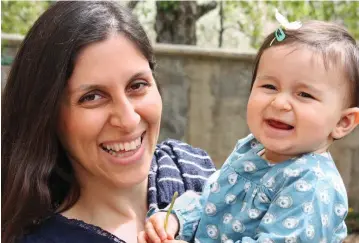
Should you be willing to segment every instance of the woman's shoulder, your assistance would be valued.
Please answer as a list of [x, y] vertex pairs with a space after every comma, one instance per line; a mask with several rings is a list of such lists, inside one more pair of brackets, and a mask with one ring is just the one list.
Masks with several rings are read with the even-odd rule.
[[117, 241], [106, 235], [100, 233], [96, 231], [100, 230], [87, 227], [85, 223], [81, 221], [68, 219], [63, 216], [56, 214], [43, 222], [34, 230], [31, 233], [27, 234], [19, 240], [19, 243], [65, 243], [76, 242], [80, 243], [91, 242], [107, 243], [120, 242], [124, 241]]
[[148, 197], [149, 204], [151, 208], [165, 208], [171, 201], [173, 194], [177, 191], [180, 195], [189, 189], [200, 193], [208, 177], [216, 171], [215, 167], [209, 155], [204, 150], [190, 146], [190, 145], [184, 142], [172, 139], [167, 139], [156, 146], [150, 169], [148, 181], [149, 192]]
[[[32, 229], [30, 233], [25, 234], [18, 242], [21, 243], [37, 243], [44, 242], [55, 243], [59, 243], [66, 242], [66, 233], [64, 235], [64, 231], [67, 232], [66, 228], [67, 225], [57, 220], [56, 216], [52, 216], [41, 223]], [[59, 229], [56, 233], [55, 229]], [[64, 237], [59, 237], [57, 236], [61, 235]]]
[[199, 148], [194, 147], [182, 141], [177, 140], [173, 139], [167, 139], [156, 145], [155, 153], [155, 160], [168, 159], [173, 161], [179, 166], [186, 164], [196, 164], [198, 169], [205, 169], [205, 170], [209, 169], [213, 174], [214, 170], [214, 164], [211, 158], [208, 153], [204, 150]]

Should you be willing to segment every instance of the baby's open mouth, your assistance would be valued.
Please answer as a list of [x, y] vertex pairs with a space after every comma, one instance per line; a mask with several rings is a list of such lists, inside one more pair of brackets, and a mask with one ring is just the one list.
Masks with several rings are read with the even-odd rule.
[[288, 124], [284, 123], [280, 121], [270, 119], [265, 121], [269, 124], [268, 125], [274, 128], [284, 130], [290, 130], [294, 128], [294, 127]]
[[125, 155], [131, 153], [132, 151], [132, 153], [138, 150], [141, 146], [145, 132], [141, 136], [131, 141], [125, 142], [119, 142], [107, 144], [102, 143], [100, 146], [103, 150], [112, 155], [117, 157], [121, 155]]

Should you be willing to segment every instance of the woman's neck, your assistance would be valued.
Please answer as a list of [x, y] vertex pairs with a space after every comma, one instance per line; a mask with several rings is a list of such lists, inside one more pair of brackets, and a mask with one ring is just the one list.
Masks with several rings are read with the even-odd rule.
[[[147, 180], [137, 185], [127, 188], [121, 188], [102, 184], [93, 180], [87, 180], [87, 183], [82, 183], [80, 197], [78, 201], [68, 210], [62, 213], [62, 215], [68, 218], [72, 218], [84, 221], [86, 223], [98, 226], [107, 231], [128, 242], [136, 242], [137, 233], [143, 229], [146, 215], [148, 209], [147, 200]], [[130, 236], [132, 238], [125, 239]]]

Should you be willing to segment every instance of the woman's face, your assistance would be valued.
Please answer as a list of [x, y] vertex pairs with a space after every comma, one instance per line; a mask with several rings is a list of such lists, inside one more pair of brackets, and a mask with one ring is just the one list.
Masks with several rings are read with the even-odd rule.
[[72, 75], [68, 82], [60, 109], [59, 126], [59, 137], [71, 160], [76, 174], [81, 184], [88, 181], [110, 183], [118, 187], [128, 187], [146, 181], [154, 149], [158, 139], [162, 107], [162, 101], [151, 70], [148, 61], [132, 42], [122, 35], [113, 35], [104, 41], [91, 44], [83, 49], [76, 61]]

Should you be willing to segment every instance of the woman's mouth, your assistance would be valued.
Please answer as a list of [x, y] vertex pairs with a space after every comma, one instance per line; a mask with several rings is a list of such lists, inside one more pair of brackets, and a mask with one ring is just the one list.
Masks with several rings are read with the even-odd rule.
[[100, 144], [100, 147], [106, 152], [116, 157], [126, 157], [130, 156], [134, 154], [138, 151], [141, 146], [145, 132], [141, 136], [131, 141], [121, 142], [110, 143], [104, 144], [105, 143]]

